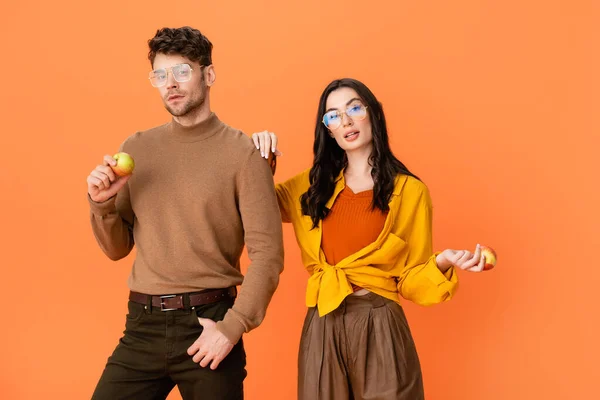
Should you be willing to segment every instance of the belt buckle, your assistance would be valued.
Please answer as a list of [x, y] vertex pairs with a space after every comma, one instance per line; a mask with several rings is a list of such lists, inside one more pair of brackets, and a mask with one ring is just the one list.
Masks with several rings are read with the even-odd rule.
[[164, 308], [165, 303], [164, 303], [163, 299], [176, 297], [176, 295], [162, 295], [164, 296], [160, 296], [161, 301], [160, 306], [160, 310], [162, 311], [166, 311], [177, 310], [177, 308]]

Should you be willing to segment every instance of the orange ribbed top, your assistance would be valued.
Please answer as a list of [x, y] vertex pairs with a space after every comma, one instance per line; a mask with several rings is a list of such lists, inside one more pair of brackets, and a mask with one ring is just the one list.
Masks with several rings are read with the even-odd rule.
[[327, 262], [331, 265], [335, 265], [346, 257], [360, 250], [376, 240], [383, 228], [387, 214], [378, 209], [373, 210], [371, 206], [373, 195], [373, 190], [363, 191], [355, 194], [349, 187], [345, 187], [340, 193], [336, 199], [328, 215], [322, 222], [322, 246]]

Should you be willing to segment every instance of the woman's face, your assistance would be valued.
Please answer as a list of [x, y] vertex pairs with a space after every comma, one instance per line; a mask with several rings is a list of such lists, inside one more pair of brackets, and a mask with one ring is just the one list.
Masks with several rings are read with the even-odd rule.
[[342, 149], [347, 152], [368, 147], [372, 147], [372, 128], [367, 108], [354, 89], [346, 87], [342, 87], [330, 93], [326, 102], [326, 110], [322, 121], [328, 129], [331, 135]]

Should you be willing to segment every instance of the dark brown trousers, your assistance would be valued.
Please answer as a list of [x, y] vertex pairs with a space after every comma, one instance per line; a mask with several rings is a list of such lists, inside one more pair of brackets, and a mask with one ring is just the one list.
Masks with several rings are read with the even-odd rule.
[[373, 293], [361, 296], [353, 295], [347, 297], [337, 310], [320, 318], [316, 308], [309, 308], [305, 321], [300, 345], [299, 362], [298, 400], [424, 400], [424, 393], [421, 369], [415, 346], [404, 312], [399, 304]]
[[124, 335], [109, 359], [93, 395], [92, 399], [96, 400], [145, 399], [143, 400], [165, 399], [172, 389], [177, 386], [184, 400], [192, 399], [213, 400], [243, 400], [243, 382], [246, 376], [246, 357], [242, 342], [238, 342], [230, 353], [213, 372], [209, 367], [204, 368], [193, 362], [192, 357], [187, 354], [188, 347], [200, 336], [202, 329], [197, 317], [207, 318], [217, 321], [222, 320], [226, 312], [233, 304], [234, 299], [227, 299], [214, 303], [180, 310], [162, 311], [156, 307], [145, 309], [144, 305], [132, 302], [127, 303], [129, 310], [126, 320]]

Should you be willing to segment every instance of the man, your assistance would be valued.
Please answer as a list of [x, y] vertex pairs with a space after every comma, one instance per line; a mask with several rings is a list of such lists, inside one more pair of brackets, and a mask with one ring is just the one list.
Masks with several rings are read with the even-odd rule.
[[[125, 333], [107, 363], [93, 395], [93, 399], [164, 399], [176, 384], [184, 399], [243, 399], [243, 379], [246, 375], [242, 334], [256, 328], [262, 321], [283, 269], [283, 245], [281, 221], [271, 171], [249, 137], [221, 122], [210, 107], [210, 91], [216, 77], [211, 58], [212, 43], [199, 31], [189, 27], [175, 29], [163, 28], [149, 41], [150, 83], [157, 89], [172, 119], [169, 123], [129, 136], [119, 150], [130, 154], [136, 162], [133, 175], [118, 177], [113, 170], [116, 161], [108, 154], [87, 178], [92, 228], [98, 243], [106, 255], [114, 261], [129, 255], [135, 243], [137, 252], [128, 283], [130, 291]], [[245, 243], [251, 263], [245, 278], [240, 271], [240, 257]], [[236, 299], [236, 286], [241, 284], [240, 293]]]

